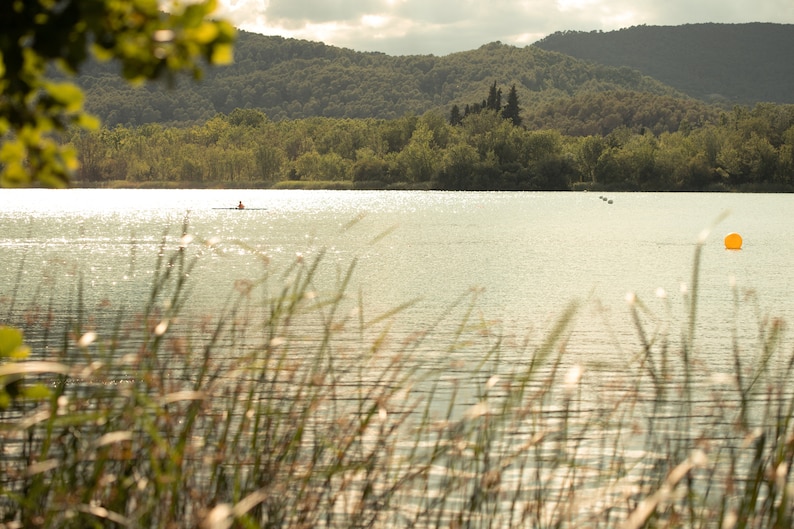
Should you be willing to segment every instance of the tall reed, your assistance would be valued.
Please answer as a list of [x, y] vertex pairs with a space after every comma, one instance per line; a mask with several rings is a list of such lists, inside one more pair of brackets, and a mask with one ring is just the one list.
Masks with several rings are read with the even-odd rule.
[[[201, 321], [184, 314], [190, 302], [190, 272], [201, 263], [186, 229], [175, 241], [165, 236], [147, 302], [134, 314], [126, 307], [86, 307], [78, 284], [67, 318], [52, 298], [23, 314], [10, 310], [0, 341], [0, 382], [7, 397], [0, 415], [0, 515], [3, 527], [668, 527], [790, 527], [794, 357], [784, 346], [784, 328], [780, 320], [761, 321], [757, 351], [745, 351], [735, 339], [730, 371], [714, 376], [698, 361], [696, 296], [701, 243], [697, 245], [687, 318], [679, 336], [665, 328], [640, 300], [633, 297], [629, 312], [640, 344], [621, 373], [598, 374], [589, 364], [575, 365], [566, 353], [578, 312], [574, 302], [541, 341], [512, 343], [477, 313], [476, 293], [465, 294], [448, 312], [409, 335], [394, 332], [409, 305], [370, 315], [364, 296], [348, 292], [355, 262], [330, 289], [320, 277], [324, 258], [299, 259], [280, 276], [266, 268], [259, 278], [238, 283], [221, 312]], [[425, 354], [440, 350], [466, 362], [465, 366], [426, 364]], [[24, 330], [28, 351], [15, 328]], [[743, 302], [736, 287], [735, 306]]]

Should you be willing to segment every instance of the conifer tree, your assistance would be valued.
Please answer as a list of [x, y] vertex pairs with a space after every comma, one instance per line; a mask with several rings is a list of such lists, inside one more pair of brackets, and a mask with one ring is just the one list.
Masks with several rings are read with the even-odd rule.
[[[462, 120], [462, 116], [458, 105], [453, 105], [450, 113], [449, 122], [451, 125], [455, 126], [460, 124]], [[468, 106], [467, 109], [468, 111]]]
[[499, 112], [501, 109], [501, 89], [498, 89], [496, 85], [496, 81], [494, 81], [493, 85], [490, 87], [488, 97], [485, 103], [485, 108]]
[[515, 84], [513, 84], [508, 94], [507, 102], [502, 112], [502, 117], [510, 120], [514, 126], [520, 126], [522, 121], [520, 115], [520, 111], [519, 100]]

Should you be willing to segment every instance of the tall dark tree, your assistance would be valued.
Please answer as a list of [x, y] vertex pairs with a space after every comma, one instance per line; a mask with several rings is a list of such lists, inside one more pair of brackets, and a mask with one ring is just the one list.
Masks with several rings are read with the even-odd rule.
[[502, 111], [502, 117], [510, 120], [514, 126], [520, 126], [522, 121], [520, 115], [519, 97], [518, 96], [515, 84], [513, 84], [510, 89], [507, 99], [507, 103]]
[[460, 109], [457, 105], [453, 105], [451, 110], [449, 119], [449, 123], [454, 126], [459, 125], [462, 121], [463, 116], [461, 114]]
[[486, 101], [485, 108], [499, 112], [502, 108], [501, 101], [501, 89], [497, 88], [496, 81], [494, 81], [493, 85], [490, 87], [488, 97]]

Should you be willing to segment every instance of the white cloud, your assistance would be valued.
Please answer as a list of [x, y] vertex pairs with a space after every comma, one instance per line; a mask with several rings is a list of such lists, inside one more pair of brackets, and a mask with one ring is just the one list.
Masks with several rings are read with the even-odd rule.
[[443, 54], [474, 49], [497, 40], [508, 44], [527, 45], [555, 31], [568, 30], [613, 30], [640, 24], [655, 25], [673, 25], [704, 22], [738, 23], [747, 22], [794, 23], [794, 2], [789, 0], [615, 0], [424, 0], [221, 0], [219, 13], [241, 29], [271, 35], [300, 38], [363, 51], [379, 51], [391, 54]]

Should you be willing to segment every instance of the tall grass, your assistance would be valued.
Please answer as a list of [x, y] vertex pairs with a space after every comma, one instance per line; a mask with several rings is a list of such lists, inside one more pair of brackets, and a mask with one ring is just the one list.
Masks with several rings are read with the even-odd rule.
[[[783, 349], [783, 324], [776, 320], [759, 323], [757, 351], [744, 351], [736, 338], [730, 355], [733, 372], [711, 373], [698, 360], [697, 283], [701, 245], [697, 245], [685, 327], [666, 331], [637, 298], [630, 307], [639, 346], [620, 373], [595, 373], [565, 355], [578, 308], [572, 303], [542, 341], [515, 344], [504, 339], [477, 315], [476, 296], [463, 296], [456, 307], [409, 335], [393, 332], [408, 305], [369, 315], [364, 298], [348, 292], [355, 262], [331, 290], [319, 282], [323, 259], [298, 260], [280, 276], [267, 270], [256, 280], [238, 283], [221, 312], [203, 321], [183, 316], [190, 299], [190, 271], [198, 265], [186, 235], [175, 242], [165, 237], [147, 301], [137, 312], [125, 307], [85, 307], [79, 283], [67, 318], [51, 299], [23, 313], [8, 310], [7, 323], [23, 330], [31, 353], [18, 343], [6, 348], [0, 376], [7, 404], [0, 412], [0, 516], [3, 527], [540, 527], [792, 527], [791, 479], [794, 354]], [[471, 363], [458, 371], [425, 363], [427, 348], [440, 348]], [[735, 305], [743, 302], [737, 287]]]

